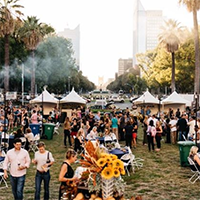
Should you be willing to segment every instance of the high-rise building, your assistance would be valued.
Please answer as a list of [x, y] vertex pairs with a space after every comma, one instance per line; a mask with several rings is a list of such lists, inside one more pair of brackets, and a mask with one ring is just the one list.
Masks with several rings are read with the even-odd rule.
[[136, 54], [140, 53], [144, 53], [148, 50], [153, 49], [157, 46], [158, 42], [158, 35], [160, 32], [160, 26], [161, 28], [163, 22], [163, 18], [162, 11], [158, 10], [150, 10], [146, 11], [140, 1], [141, 0], [135, 0], [134, 10], [133, 21], [133, 67], [137, 64], [136, 55]]
[[130, 59], [119, 59], [118, 62], [118, 76], [119, 76], [125, 73], [128, 69], [132, 68], [133, 65], [132, 64], [133, 60], [132, 62], [132, 58], [128, 58]]
[[73, 55], [76, 60], [76, 63], [79, 71], [80, 59], [80, 26], [78, 25], [77, 27], [73, 29], [69, 29], [69, 28], [64, 29], [64, 31], [60, 32], [58, 32], [58, 36], [61, 36], [71, 40], [72, 44], [72, 47], [74, 51], [74, 55]]
[[158, 34], [160, 33], [160, 29], [162, 25], [163, 22], [162, 11], [158, 10], [150, 10], [146, 11], [146, 50], [150, 50], [156, 48], [156, 47], [158, 44]]

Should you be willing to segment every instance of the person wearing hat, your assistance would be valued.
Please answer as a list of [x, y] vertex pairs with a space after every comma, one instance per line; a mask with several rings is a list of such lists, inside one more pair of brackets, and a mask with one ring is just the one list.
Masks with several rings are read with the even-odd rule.
[[54, 162], [54, 159], [51, 152], [50, 152], [45, 149], [45, 145], [44, 142], [39, 142], [39, 144], [37, 146], [39, 151], [35, 152], [34, 158], [32, 161], [33, 164], [36, 164], [37, 172], [36, 170], [35, 181], [35, 200], [40, 200], [41, 184], [43, 180], [44, 183], [44, 200], [49, 200], [49, 190], [50, 176], [50, 172], [49, 170], [51, 166]]

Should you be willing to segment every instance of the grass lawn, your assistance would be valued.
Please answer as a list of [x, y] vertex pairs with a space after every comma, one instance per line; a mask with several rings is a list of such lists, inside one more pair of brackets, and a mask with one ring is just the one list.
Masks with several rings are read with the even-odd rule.
[[[178, 145], [164, 144], [166, 143], [162, 142], [162, 147], [160, 152], [148, 152], [147, 146], [142, 146], [142, 128], [139, 129], [137, 149], [134, 149], [133, 152], [136, 157], [144, 158], [144, 164], [143, 168], [135, 170], [135, 174], [131, 173], [131, 176], [125, 176], [123, 177], [126, 182], [126, 187], [125, 198], [128, 199], [132, 196], [136, 196], [141, 195], [144, 200], [156, 199], [161, 200], [170, 200], [174, 199], [183, 200], [195, 200], [200, 199], [199, 191], [200, 189], [200, 183], [199, 179], [195, 184], [190, 184], [188, 180], [192, 174], [189, 167], [181, 167], [180, 164], [179, 150]], [[58, 176], [62, 162], [64, 159], [66, 150], [63, 146], [63, 132], [61, 127], [59, 135], [54, 135], [53, 140], [45, 140], [46, 145], [48, 150], [52, 152], [56, 162], [51, 168], [50, 195], [50, 199], [54, 200], [58, 199], [58, 192], [60, 183], [58, 181]], [[34, 200], [34, 185], [35, 181], [34, 179], [36, 170], [35, 166], [31, 164], [26, 177], [26, 181], [24, 191], [24, 200]], [[9, 181], [8, 182], [9, 188], [0, 188], [0, 200], [12, 200], [13, 198]], [[31, 158], [33, 158], [33, 153], [30, 153]], [[43, 189], [40, 196], [43, 197]]]

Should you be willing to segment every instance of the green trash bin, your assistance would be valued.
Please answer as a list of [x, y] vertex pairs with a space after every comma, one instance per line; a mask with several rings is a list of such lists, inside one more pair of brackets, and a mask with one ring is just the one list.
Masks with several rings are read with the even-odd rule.
[[186, 167], [184, 166], [189, 166], [188, 159], [187, 159], [189, 155], [190, 150], [192, 146], [195, 146], [195, 143], [191, 141], [180, 141], [178, 142], [180, 154], [180, 162], [181, 166]]
[[49, 123], [45, 123], [44, 125], [43, 123], [44, 130], [44, 134], [47, 138], [49, 140], [53, 139], [53, 136], [55, 124]]

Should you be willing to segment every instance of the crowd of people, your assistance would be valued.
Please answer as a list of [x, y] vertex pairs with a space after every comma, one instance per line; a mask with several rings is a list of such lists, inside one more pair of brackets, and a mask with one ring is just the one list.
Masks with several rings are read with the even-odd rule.
[[[59, 193], [59, 198], [61, 198], [63, 189], [67, 180], [75, 180], [73, 170], [70, 165], [75, 162], [77, 157], [77, 154], [83, 150], [83, 143], [87, 140], [98, 140], [103, 137], [105, 141], [107, 137], [111, 141], [117, 141], [133, 150], [137, 148], [138, 140], [138, 129], [141, 124], [143, 128], [143, 145], [147, 145], [147, 149], [150, 151], [160, 151], [162, 142], [161, 141], [165, 138], [165, 142], [174, 144], [178, 141], [185, 140], [195, 140], [196, 135], [199, 142], [200, 126], [200, 120], [196, 119], [194, 115], [190, 115], [185, 112], [180, 113], [179, 108], [175, 113], [171, 108], [168, 113], [164, 113], [152, 114], [150, 108], [141, 110], [141, 112], [139, 116], [134, 115], [132, 111], [127, 107], [124, 111], [120, 111], [113, 109], [112, 112], [102, 114], [99, 112], [95, 114], [88, 108], [80, 107], [80, 108], [72, 110], [71, 115], [64, 120], [63, 127], [64, 132], [63, 143], [64, 147], [69, 149], [66, 155], [66, 159], [63, 163], [60, 171], [59, 180], [61, 183]], [[29, 154], [26, 148], [21, 148], [22, 142], [20, 138], [25, 136], [29, 142], [33, 136], [29, 124], [32, 123], [38, 123], [42, 119], [41, 114], [41, 107], [36, 106], [31, 109], [26, 108], [22, 109], [15, 108], [6, 110], [1, 108], [1, 116], [3, 120], [7, 119], [7, 122], [1, 120], [1, 132], [11, 130], [16, 126], [21, 125], [22, 128], [18, 129], [15, 134], [14, 148], [8, 151], [5, 156], [4, 165], [4, 178], [6, 179], [8, 175], [7, 171], [9, 167], [12, 190], [14, 198], [19, 200], [23, 198], [23, 191], [25, 180], [26, 171], [29, 167], [31, 162]], [[50, 167], [55, 161], [51, 152], [47, 151], [43, 142], [38, 143], [38, 150], [35, 154], [32, 163], [35, 164], [37, 169], [35, 177], [35, 199], [40, 199], [41, 186], [42, 180], [44, 183], [44, 198], [49, 200]], [[55, 108], [54, 108], [47, 118], [50, 122], [55, 122], [59, 119], [59, 115]], [[13, 113], [13, 123], [10, 121], [9, 116]], [[15, 111], [17, 111], [17, 115], [14, 115]]]

